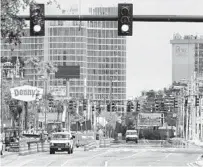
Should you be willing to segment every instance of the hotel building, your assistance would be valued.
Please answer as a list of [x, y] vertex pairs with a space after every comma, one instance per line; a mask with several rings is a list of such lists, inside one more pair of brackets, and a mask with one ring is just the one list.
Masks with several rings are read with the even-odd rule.
[[[117, 22], [99, 21], [89, 22], [67, 21], [47, 21], [45, 28], [45, 37], [33, 37], [29, 35], [29, 29], [27, 29], [26, 37], [22, 37], [22, 43], [16, 47], [12, 53], [8, 45], [1, 45], [1, 54], [4, 56], [14, 56], [26, 58], [28, 57], [35, 56], [39, 57], [43, 61], [49, 61], [61, 66], [64, 65], [80, 65], [80, 79], [70, 79], [70, 97], [79, 99], [85, 96], [89, 99], [100, 101], [104, 104], [108, 104], [110, 97], [110, 83], [112, 83], [112, 99], [119, 105], [123, 106], [126, 99], [126, 37], [118, 37], [117, 32]], [[24, 80], [27, 80], [32, 86], [44, 87], [44, 81], [41, 80], [39, 74], [35, 74], [33, 66], [27, 64], [25, 67], [25, 75]], [[117, 7], [102, 7], [97, 8], [90, 8], [89, 10], [90, 14], [104, 15], [107, 14], [117, 14]], [[52, 73], [48, 82], [48, 87], [50, 90], [55, 87], [60, 87], [65, 89], [66, 82], [65, 79], [56, 79]], [[124, 106], [118, 109], [120, 111], [124, 111]]]

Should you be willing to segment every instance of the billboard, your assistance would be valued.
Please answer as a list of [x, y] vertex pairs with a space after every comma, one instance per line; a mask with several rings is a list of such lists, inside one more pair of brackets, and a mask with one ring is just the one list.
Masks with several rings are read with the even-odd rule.
[[163, 114], [161, 113], [139, 113], [138, 118], [139, 118], [139, 122], [138, 125], [141, 126], [162, 126], [161, 119], [163, 116]]
[[19, 100], [25, 101], [29, 102], [27, 101], [32, 101], [36, 100], [36, 97], [38, 93], [38, 98], [40, 99], [42, 98], [43, 90], [43, 89], [35, 87], [29, 85], [25, 85], [23, 86], [12, 88], [10, 89], [12, 98]]
[[68, 79], [75, 78], [80, 78], [80, 66], [58, 66], [58, 68], [57, 66], [58, 70], [55, 74], [55, 77], [58, 78], [64, 78]]

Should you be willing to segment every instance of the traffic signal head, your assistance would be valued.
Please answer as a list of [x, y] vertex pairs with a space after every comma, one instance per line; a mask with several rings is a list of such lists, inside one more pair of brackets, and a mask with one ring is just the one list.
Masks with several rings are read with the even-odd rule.
[[71, 111], [73, 108], [73, 101], [71, 99], [68, 104], [68, 107]]
[[139, 102], [137, 102], [136, 107], [136, 111], [140, 111], [140, 106]]
[[133, 102], [129, 101], [127, 103], [127, 112], [131, 112], [131, 103]]
[[87, 99], [83, 99], [83, 110], [87, 110]]
[[95, 111], [95, 108], [93, 104], [92, 109], [92, 111]]
[[183, 105], [187, 106], [188, 104], [188, 99], [185, 99], [185, 104]]
[[110, 104], [107, 104], [107, 111], [110, 112]]
[[45, 18], [44, 20], [45, 15], [45, 11], [44, 4], [34, 4], [30, 5], [30, 36], [44, 36], [45, 34]]
[[199, 97], [197, 96], [195, 96], [195, 106], [199, 106]]
[[116, 106], [115, 102], [112, 102], [112, 111], [116, 111]]
[[178, 108], [178, 102], [176, 98], [174, 98], [174, 108]]
[[38, 104], [40, 99], [39, 97], [41, 95], [38, 93], [36, 93], [36, 98], [35, 99]]
[[118, 4], [118, 36], [132, 36], [133, 26], [133, 4], [121, 3], [123, 4]]
[[52, 96], [51, 96], [48, 98], [49, 104], [48, 103], [49, 107], [53, 107], [54, 105], [54, 100]]

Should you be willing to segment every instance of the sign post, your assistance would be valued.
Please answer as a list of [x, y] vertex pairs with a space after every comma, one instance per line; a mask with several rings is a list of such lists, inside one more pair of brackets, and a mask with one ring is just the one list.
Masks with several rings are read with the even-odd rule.
[[38, 98], [40, 99], [42, 98], [43, 90], [43, 89], [35, 87], [28, 85], [23, 85], [25, 86], [15, 87], [10, 89], [11, 93], [11, 97], [18, 100], [24, 101], [25, 118], [25, 128], [26, 132], [28, 128], [27, 122], [28, 110], [28, 102], [30, 101], [34, 101], [36, 100], [36, 96], [38, 93]]

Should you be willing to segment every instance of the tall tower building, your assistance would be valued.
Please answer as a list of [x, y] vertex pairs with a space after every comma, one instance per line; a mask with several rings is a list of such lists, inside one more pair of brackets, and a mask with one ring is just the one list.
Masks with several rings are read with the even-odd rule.
[[[61, 66], [64, 65], [80, 65], [80, 79], [70, 79], [70, 97], [78, 99], [84, 96], [85, 91], [86, 93], [86, 98], [102, 102], [102, 104], [108, 104], [110, 97], [110, 87], [112, 87], [112, 100], [116, 102], [119, 105], [123, 105], [119, 110], [124, 112], [124, 101], [126, 100], [126, 38], [117, 35], [117, 22], [99, 21], [90, 22], [66, 21], [47, 21], [46, 24], [45, 37], [30, 37], [28, 28], [26, 37], [22, 37], [22, 43], [15, 48], [12, 53], [7, 45], [1, 45], [1, 51], [2, 55], [6, 56], [31, 57], [39, 57], [43, 61], [49, 61]], [[40, 75], [35, 73], [33, 66], [27, 64], [25, 67], [25, 75], [24, 79], [28, 81], [32, 86], [44, 87], [44, 81], [40, 80]], [[104, 15], [107, 14], [117, 14], [117, 7], [101, 7], [97, 8], [90, 8], [89, 10], [90, 14]], [[48, 83], [48, 87], [51, 89], [56, 86], [65, 88], [66, 83], [65, 79], [61, 79], [55, 78], [55, 74], [51, 74]], [[113, 86], [110, 86], [111, 82]]]
[[177, 34], [175, 34], [173, 38], [170, 42], [172, 45], [172, 82], [176, 81], [177, 82], [178, 82], [184, 79], [186, 80], [190, 80], [195, 70], [198, 74], [199, 74], [203, 72], [203, 38], [201, 35], [200, 37], [191, 35], [185, 35], [183, 38], [181, 35]]

